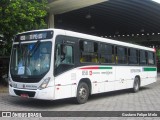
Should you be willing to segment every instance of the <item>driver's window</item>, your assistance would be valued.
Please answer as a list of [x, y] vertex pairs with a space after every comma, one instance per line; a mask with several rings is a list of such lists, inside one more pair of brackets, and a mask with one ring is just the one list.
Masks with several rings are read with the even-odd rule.
[[57, 67], [61, 64], [73, 64], [73, 50], [72, 46], [68, 45], [57, 44], [56, 46], [55, 59], [55, 67]]
[[58, 67], [60, 65], [61, 61], [61, 45], [59, 44], [56, 45], [55, 58], [55, 67]]
[[73, 52], [73, 46], [65, 44], [58, 44], [56, 45], [55, 54], [55, 73], [53, 74], [57, 75], [66, 71], [74, 67], [74, 61], [73, 57], [74, 59]]
[[61, 46], [64, 48], [62, 48], [64, 56], [64, 60], [63, 58], [62, 63], [67, 64], [73, 64], [73, 53], [72, 46], [66, 46], [68, 45], [64, 46]]

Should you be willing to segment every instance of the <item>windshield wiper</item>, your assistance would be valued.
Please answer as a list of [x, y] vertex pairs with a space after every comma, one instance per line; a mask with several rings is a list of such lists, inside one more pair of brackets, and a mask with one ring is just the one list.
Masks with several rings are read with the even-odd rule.
[[29, 56], [32, 56], [35, 52], [39, 46], [40, 44], [40, 40], [38, 40], [31, 50], [29, 52]]

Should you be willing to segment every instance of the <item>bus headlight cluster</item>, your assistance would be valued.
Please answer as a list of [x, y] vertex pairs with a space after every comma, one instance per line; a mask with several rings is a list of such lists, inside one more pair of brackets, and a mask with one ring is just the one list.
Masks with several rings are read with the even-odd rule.
[[12, 87], [17, 88], [17, 84], [13, 82], [12, 82], [10, 77], [8, 77], [8, 83], [10, 87]]
[[45, 79], [44, 79], [43, 83], [40, 85], [39, 89], [43, 89], [46, 88], [50, 80], [50, 77], [49, 77]]

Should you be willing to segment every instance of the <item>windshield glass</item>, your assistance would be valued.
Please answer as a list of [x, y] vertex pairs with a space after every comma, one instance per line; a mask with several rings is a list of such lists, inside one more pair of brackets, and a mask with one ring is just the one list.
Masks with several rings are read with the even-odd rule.
[[36, 41], [38, 42], [30, 43], [20, 43], [13, 46], [12, 54], [11, 59], [10, 69], [11, 71], [11, 75], [22, 76], [27, 76], [25, 77], [33, 76], [37, 76], [45, 74], [50, 68], [51, 50], [51, 42], [44, 42]]

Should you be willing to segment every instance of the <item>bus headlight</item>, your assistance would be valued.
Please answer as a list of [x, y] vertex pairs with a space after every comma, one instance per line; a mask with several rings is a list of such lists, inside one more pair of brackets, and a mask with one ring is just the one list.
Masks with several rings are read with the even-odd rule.
[[43, 89], [46, 88], [50, 80], [50, 77], [46, 78], [40, 86], [39, 89]]

